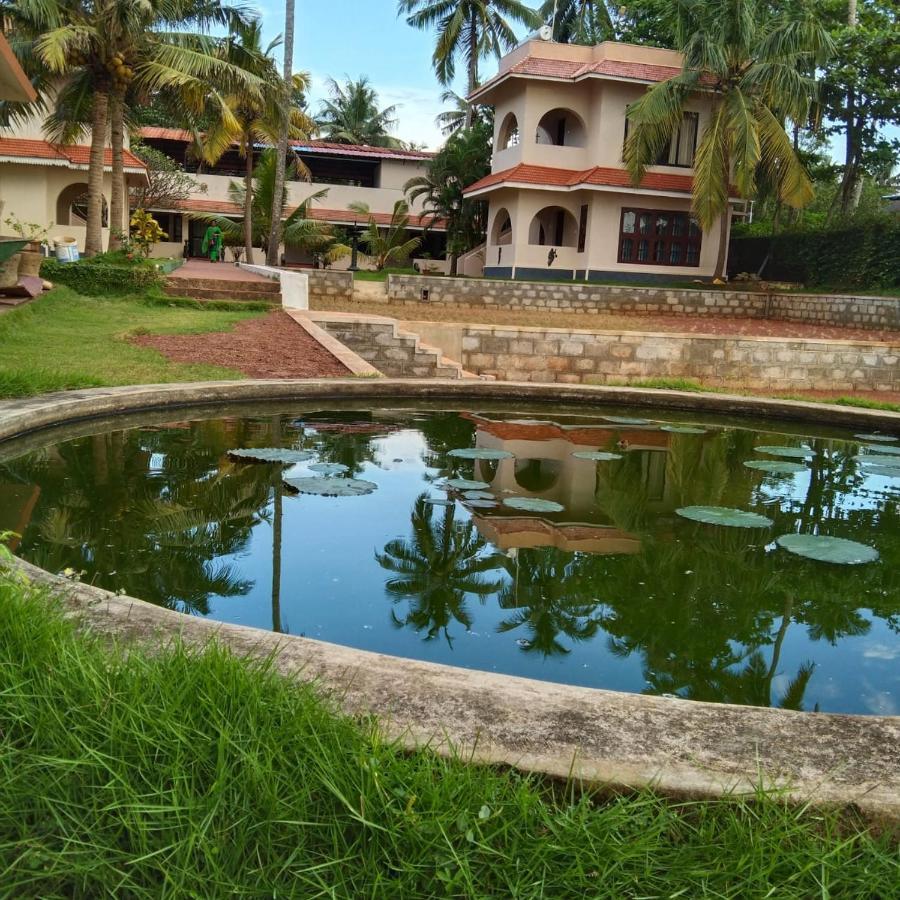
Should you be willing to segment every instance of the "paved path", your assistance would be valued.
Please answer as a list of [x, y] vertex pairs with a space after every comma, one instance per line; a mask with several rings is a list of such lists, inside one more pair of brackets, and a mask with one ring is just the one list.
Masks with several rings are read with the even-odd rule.
[[215, 263], [200, 259], [189, 259], [182, 266], [172, 272], [168, 277], [172, 280], [182, 278], [194, 279], [217, 280], [231, 282], [269, 282], [270, 280], [256, 273], [245, 270], [230, 263]]

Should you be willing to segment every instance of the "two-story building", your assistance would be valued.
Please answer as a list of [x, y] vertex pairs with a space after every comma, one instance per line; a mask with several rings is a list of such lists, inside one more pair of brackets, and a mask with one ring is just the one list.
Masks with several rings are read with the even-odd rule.
[[719, 245], [719, 227], [704, 233], [691, 214], [692, 169], [697, 142], [711, 112], [711, 99], [701, 91], [690, 99], [681, 127], [665, 153], [648, 170], [639, 187], [632, 184], [623, 161], [627, 108], [651, 86], [680, 73], [683, 57], [675, 51], [611, 42], [585, 46], [530, 39], [502, 59], [498, 74], [469, 98], [496, 110], [492, 173], [466, 189], [467, 197], [483, 197], [490, 203], [484, 275], [522, 279], [667, 280], [689, 276], [706, 279], [713, 274]]

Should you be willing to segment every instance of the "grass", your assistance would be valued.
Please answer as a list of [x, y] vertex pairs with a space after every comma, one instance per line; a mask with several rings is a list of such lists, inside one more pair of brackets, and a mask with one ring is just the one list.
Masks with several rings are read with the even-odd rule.
[[58, 287], [34, 302], [0, 316], [0, 397], [22, 397], [48, 391], [99, 386], [244, 377], [236, 371], [209, 365], [172, 363], [155, 350], [134, 345], [127, 340], [129, 335], [144, 333], [195, 333], [227, 330], [253, 314], [250, 310], [226, 311], [199, 307], [195, 302], [166, 299], [115, 297], [87, 298], [65, 287]]
[[213, 645], [198, 653], [175, 644], [161, 654], [128, 653], [76, 632], [44, 593], [0, 576], [0, 896], [20, 898], [167, 897], [499, 898], [706, 897], [893, 897], [900, 874], [892, 838], [830, 813], [789, 807], [772, 798], [678, 803], [643, 793], [612, 798], [510, 772], [440, 758], [427, 752], [407, 753], [385, 739], [375, 724], [334, 714], [308, 685], [292, 683], [274, 673], [270, 661], [248, 663]]
[[365, 281], [386, 282], [388, 275], [393, 274], [397, 274], [416, 275], [421, 274], [411, 267], [387, 267], [380, 271], [367, 270], [359, 269], [354, 274], [354, 279]]

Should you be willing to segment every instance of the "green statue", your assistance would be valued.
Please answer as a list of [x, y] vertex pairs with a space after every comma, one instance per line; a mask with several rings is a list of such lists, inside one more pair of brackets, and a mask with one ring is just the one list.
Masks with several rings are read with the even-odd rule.
[[209, 260], [213, 262], [223, 261], [224, 257], [223, 234], [221, 228], [217, 225], [211, 225], [207, 229], [204, 235], [201, 248], [204, 255], [208, 256]]

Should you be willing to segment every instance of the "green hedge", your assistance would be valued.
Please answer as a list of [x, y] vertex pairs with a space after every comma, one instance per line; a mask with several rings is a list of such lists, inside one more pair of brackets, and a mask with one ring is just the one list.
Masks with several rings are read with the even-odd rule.
[[45, 259], [40, 268], [41, 277], [56, 284], [63, 284], [84, 295], [94, 296], [108, 294], [141, 293], [154, 286], [161, 284], [162, 274], [147, 266], [122, 266], [82, 261], [71, 263], [61, 263], [53, 259]]
[[729, 256], [729, 274], [757, 271], [771, 248], [772, 254], [762, 274], [764, 278], [802, 282], [808, 286], [868, 290], [900, 287], [900, 216], [894, 218], [838, 230], [826, 231], [786, 232], [774, 236], [734, 237], [731, 242]]

